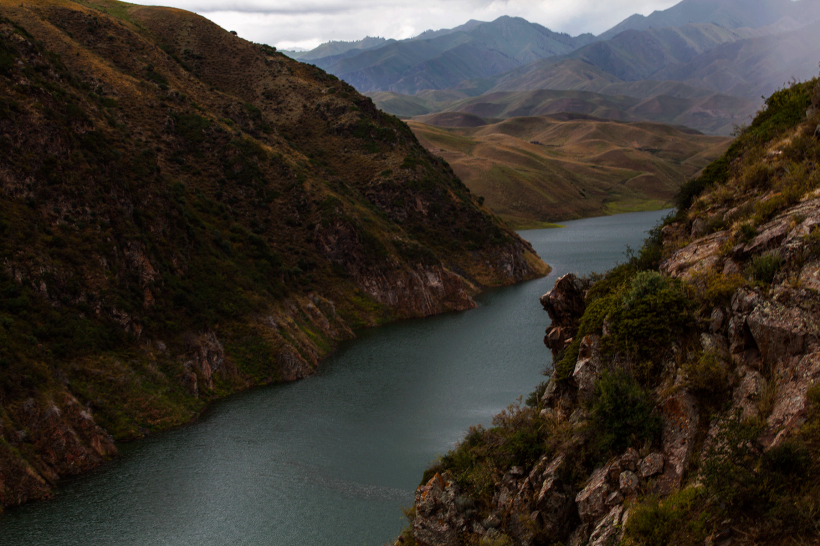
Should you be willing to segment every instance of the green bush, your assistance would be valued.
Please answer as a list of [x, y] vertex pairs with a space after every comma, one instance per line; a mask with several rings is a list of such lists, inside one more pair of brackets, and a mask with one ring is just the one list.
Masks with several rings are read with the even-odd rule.
[[632, 302], [630, 307], [622, 306], [614, 309], [609, 316], [612, 325], [610, 336], [605, 338], [604, 348], [609, 351], [620, 352], [636, 362], [643, 362], [647, 361], [658, 362], [663, 354], [668, 353], [673, 343], [693, 326], [694, 320], [690, 310], [690, 301], [677, 285], [671, 283], [668, 287], [659, 289], [656, 293], [648, 293]]
[[639, 301], [649, 296], [655, 295], [669, 287], [666, 278], [661, 274], [655, 271], [641, 271], [631, 280], [630, 290], [624, 299], [624, 304], [627, 308], [631, 308]]
[[771, 284], [784, 262], [783, 258], [778, 254], [774, 252], [768, 252], [753, 258], [748, 269], [748, 274], [756, 281], [766, 284]]
[[736, 414], [724, 422], [714, 440], [706, 451], [702, 467], [703, 482], [710, 494], [717, 496], [720, 500], [732, 506], [743, 507], [755, 503], [761, 494], [759, 476], [756, 470], [762, 450], [757, 440], [763, 429], [763, 424], [743, 420]]
[[696, 513], [706, 500], [702, 488], [686, 488], [661, 501], [656, 497], [646, 498], [632, 510], [628, 519], [622, 544], [626, 546], [666, 546], [670, 544], [703, 544], [706, 538], [708, 513], [703, 511]]
[[661, 429], [661, 419], [654, 410], [654, 403], [632, 375], [623, 370], [604, 370], [595, 387], [595, 391], [590, 406], [590, 419], [597, 450], [604, 458], [610, 454], [622, 452], [628, 447], [633, 446], [641, 447], [645, 443], [653, 444], [658, 440]]
[[757, 230], [749, 223], [747, 222], [742, 224], [739, 228], [738, 233], [739, 238], [741, 242], [748, 242], [752, 240], [757, 234]]
[[728, 375], [727, 370], [721, 361], [721, 356], [711, 352], [705, 352], [696, 360], [687, 364], [684, 368], [684, 373], [690, 389], [697, 394], [710, 396], [721, 393], [727, 390], [728, 386]]

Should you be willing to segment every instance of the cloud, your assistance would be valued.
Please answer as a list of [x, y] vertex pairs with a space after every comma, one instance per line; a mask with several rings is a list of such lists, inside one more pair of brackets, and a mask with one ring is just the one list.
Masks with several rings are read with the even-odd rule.
[[[575, 35], [586, 32], [599, 34], [634, 13], [648, 14], [657, 9], [665, 9], [675, 4], [677, 0], [559, 0], [446, 0], [413, 0], [283, 0], [160, 0], [163, 4], [196, 12], [210, 19], [224, 28], [237, 31], [243, 38], [287, 48], [299, 45], [308, 49], [329, 40], [356, 40], [368, 36], [404, 39], [430, 29], [452, 28], [473, 19], [489, 21], [503, 15], [518, 16], [560, 32], [566, 32]], [[157, 2], [146, 0], [130, 0], [142, 4], [153, 4]]]

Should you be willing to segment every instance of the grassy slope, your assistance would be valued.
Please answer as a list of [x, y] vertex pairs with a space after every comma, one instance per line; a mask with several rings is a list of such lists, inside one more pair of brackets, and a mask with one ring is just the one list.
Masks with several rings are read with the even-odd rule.
[[487, 206], [511, 224], [521, 227], [543, 222], [628, 211], [656, 209], [669, 205], [674, 194], [687, 177], [694, 175], [728, 146], [729, 139], [684, 133], [671, 127], [648, 123], [618, 123], [591, 119], [565, 120], [546, 117], [512, 118], [492, 125], [469, 128], [444, 128], [410, 123], [423, 145], [446, 159], [475, 194], [485, 197]]
[[[47, 494], [49, 482], [99, 463], [96, 457], [63, 469], [63, 455], [43, 455], [54, 446], [36, 417], [53, 405], [62, 420], [55, 426], [72, 439], [69, 406], [78, 406], [118, 439], [134, 438], [190, 420], [208, 401], [249, 386], [301, 376], [355, 327], [465, 307], [467, 294], [481, 286], [506, 283], [545, 273], [547, 268], [513, 232], [482, 209], [444, 162], [425, 152], [405, 124], [376, 110], [372, 102], [332, 76], [227, 33], [203, 18], [181, 10], [137, 6], [106, 0], [50, 0], [28, 5], [4, 0], [0, 2], [0, 115], [0, 257], [0, 458], [15, 477], [30, 476], [37, 486], [9, 479], [0, 485], [0, 504], [12, 504]], [[411, 292], [390, 295], [396, 283], [421, 289], [419, 270], [443, 276], [443, 291], [419, 303]], [[207, 369], [200, 362], [222, 353], [226, 357]]]

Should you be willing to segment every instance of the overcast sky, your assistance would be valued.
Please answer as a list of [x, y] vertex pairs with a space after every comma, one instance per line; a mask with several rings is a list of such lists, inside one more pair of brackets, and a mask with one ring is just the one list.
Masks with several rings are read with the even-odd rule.
[[519, 16], [557, 31], [575, 35], [588, 32], [598, 35], [634, 13], [648, 14], [657, 9], [667, 9], [681, 0], [152, 0], [129, 0], [137, 4], [173, 6], [199, 13], [228, 30], [235, 30], [244, 38], [257, 42], [270, 44], [282, 49], [299, 48], [310, 49], [329, 40], [356, 40], [368, 36], [402, 39], [415, 36], [428, 29], [452, 28], [473, 19], [489, 22], [502, 15]]

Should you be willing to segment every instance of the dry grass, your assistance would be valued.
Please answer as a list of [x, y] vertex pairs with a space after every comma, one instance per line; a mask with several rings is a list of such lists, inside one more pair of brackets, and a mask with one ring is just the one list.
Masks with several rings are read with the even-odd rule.
[[446, 159], [473, 193], [486, 197], [485, 205], [514, 227], [524, 229], [564, 219], [637, 211], [656, 210], [670, 206], [672, 197], [683, 182], [725, 151], [731, 141], [727, 138], [688, 134], [660, 124], [644, 123], [620, 123], [597, 120], [580, 120], [564, 121], [549, 117], [511, 118], [481, 127], [433, 127], [412, 120], [409, 124], [423, 145]]

